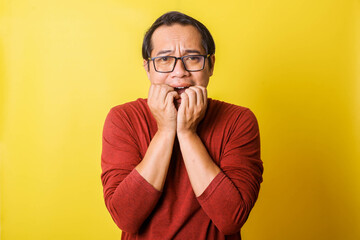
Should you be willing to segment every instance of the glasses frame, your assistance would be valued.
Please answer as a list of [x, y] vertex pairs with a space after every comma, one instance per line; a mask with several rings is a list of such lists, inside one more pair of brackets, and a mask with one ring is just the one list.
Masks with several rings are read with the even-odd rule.
[[[195, 72], [203, 70], [205, 66], [205, 60], [211, 56], [211, 54], [206, 54], [208, 55], [188, 55], [180, 57], [170, 56], [161, 56], [150, 58], [148, 58], [148, 61], [153, 61], [153, 65], [156, 72], [163, 73], [169, 73], [174, 71], [176, 65], [178, 60], [181, 60], [186, 71], [191, 72]], [[154, 59], [162, 58], [163, 57], [170, 57], [175, 59], [175, 62], [171, 71], [158, 71], [156, 68]], [[198, 70], [189, 70], [187, 69], [183, 59], [187, 57], [191, 57], [192, 56], [197, 57], [202, 56], [200, 57], [204, 57], [204, 60], [202, 68]]]

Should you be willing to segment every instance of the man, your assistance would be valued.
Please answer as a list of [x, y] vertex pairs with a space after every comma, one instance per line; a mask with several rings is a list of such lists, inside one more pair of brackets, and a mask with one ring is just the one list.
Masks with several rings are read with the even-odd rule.
[[246, 220], [257, 198], [262, 178], [263, 167], [260, 158], [260, 144], [257, 120], [249, 109], [207, 98], [206, 87], [213, 72], [215, 59], [215, 45], [210, 33], [203, 24], [188, 16], [178, 12], [169, 12], [157, 19], [145, 35], [143, 45], [144, 68], [151, 83], [147, 100], [141, 99], [115, 107], [111, 110], [106, 119], [103, 134], [102, 175], [105, 203], [114, 221], [123, 232], [122, 239], [241, 239], [240, 230]]

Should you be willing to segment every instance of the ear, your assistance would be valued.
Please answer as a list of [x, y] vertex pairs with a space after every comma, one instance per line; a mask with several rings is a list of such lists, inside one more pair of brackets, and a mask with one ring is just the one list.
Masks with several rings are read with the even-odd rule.
[[213, 54], [210, 56], [210, 60], [212, 64], [212, 66], [210, 70], [209, 68], [210, 76], [214, 75], [213, 74], [215, 61], [215, 54]]
[[148, 78], [149, 80], [150, 78], [150, 64], [149, 66], [150, 62], [144, 59], [143, 60], [143, 66], [147, 74]]

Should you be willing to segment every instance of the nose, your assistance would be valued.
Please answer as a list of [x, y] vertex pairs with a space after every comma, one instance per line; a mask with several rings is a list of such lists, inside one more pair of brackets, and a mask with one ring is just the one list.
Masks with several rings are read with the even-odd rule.
[[176, 77], [182, 77], [187, 76], [191, 73], [189, 72], [185, 69], [185, 68], [184, 64], [180, 58], [177, 58], [176, 60], [175, 67], [172, 73], [173, 76]]

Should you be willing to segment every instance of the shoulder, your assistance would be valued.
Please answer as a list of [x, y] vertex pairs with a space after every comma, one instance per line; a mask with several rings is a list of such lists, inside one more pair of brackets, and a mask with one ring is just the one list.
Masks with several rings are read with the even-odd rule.
[[239, 121], [240, 120], [249, 120], [256, 121], [256, 118], [254, 114], [250, 109], [246, 107], [233, 104], [218, 100], [210, 99], [209, 100], [208, 110], [209, 116], [210, 114], [212, 118], [216, 117], [220, 117], [222, 119], [226, 118], [226, 119], [230, 120], [230, 119]]
[[119, 105], [115, 106], [111, 108], [108, 115], [114, 118], [121, 118], [130, 119], [145, 115], [149, 111], [146, 99], [139, 98], [139, 99]]
[[138, 98], [137, 100], [133, 101], [132, 101], [115, 106], [110, 109], [110, 112], [119, 114], [130, 113], [134, 112], [135, 113], [139, 111], [143, 110], [147, 108], [147, 103], [146, 99]]
[[111, 121], [114, 124], [118, 126], [122, 125], [125, 126], [130, 127], [137, 123], [139, 124], [141, 123], [145, 123], [151, 121], [152, 116], [149, 107], [148, 109], [147, 100], [145, 99], [139, 98], [139, 99], [119, 105], [112, 107], [109, 112], [107, 116], [107, 121]]
[[249, 108], [217, 100], [210, 99], [209, 101], [208, 110], [205, 117], [202, 128], [206, 129], [210, 129], [220, 135], [222, 134], [229, 138], [232, 136], [243, 136], [247, 134], [257, 135], [259, 130], [258, 122], [253, 112]]

